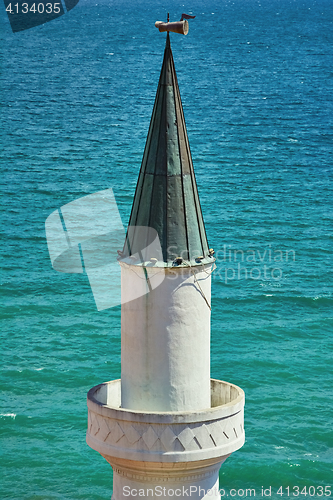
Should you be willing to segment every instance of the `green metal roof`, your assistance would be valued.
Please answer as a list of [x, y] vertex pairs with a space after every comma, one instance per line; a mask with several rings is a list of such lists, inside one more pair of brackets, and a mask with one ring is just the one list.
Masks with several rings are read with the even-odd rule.
[[[163, 260], [159, 259], [159, 265], [168, 267], [174, 265], [175, 257], [181, 257], [192, 265], [198, 265], [215, 260], [209, 254], [209, 250], [193, 167], [183, 110], [170, 43], [169, 33], [167, 33], [165, 52], [156, 96], [131, 214], [129, 223], [130, 227], [144, 226], [153, 228], [157, 231], [162, 249]], [[142, 238], [131, 229], [132, 237], [127, 236], [127, 243], [124, 248], [124, 257], [134, 254], [142, 250]], [[197, 257], [204, 257], [201, 262], [196, 262]]]

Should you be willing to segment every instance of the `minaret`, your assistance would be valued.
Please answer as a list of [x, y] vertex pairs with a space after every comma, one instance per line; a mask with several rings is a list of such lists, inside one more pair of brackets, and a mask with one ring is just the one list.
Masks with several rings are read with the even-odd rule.
[[[214, 264], [213, 250], [209, 250], [193, 167], [183, 111], [168, 32], [161, 73], [130, 219], [125, 245], [119, 261], [122, 275], [121, 344], [121, 379], [102, 384], [91, 389], [88, 394], [88, 421], [87, 444], [102, 454], [111, 465], [114, 472], [114, 500], [119, 500], [141, 495], [158, 498], [161, 490], [164, 497], [187, 496], [182, 489], [191, 488], [191, 498], [205, 498], [209, 490], [215, 490], [212, 496], [218, 499], [218, 472], [223, 461], [244, 443], [243, 413], [245, 393], [238, 387], [229, 383], [210, 379], [210, 352], [211, 274]], [[151, 234], [158, 236], [159, 245], [151, 244]]]

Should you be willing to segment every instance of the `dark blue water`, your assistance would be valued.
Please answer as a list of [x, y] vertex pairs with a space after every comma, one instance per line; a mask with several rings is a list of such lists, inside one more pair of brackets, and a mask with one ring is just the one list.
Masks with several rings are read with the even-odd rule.
[[[332, 424], [332, 245], [333, 3], [329, 0], [243, 0], [212, 2], [165, 2], [81, 1], [70, 13], [44, 25], [13, 35], [3, 7], [2, 12], [2, 198], [3, 216], [2, 275], [4, 298], [2, 341], [2, 498], [16, 500], [102, 500], [111, 498], [113, 472], [107, 462], [85, 444], [87, 390], [98, 383], [120, 377], [120, 307], [97, 312], [86, 275], [60, 274], [52, 269], [45, 237], [44, 221], [54, 210], [78, 198], [111, 187], [114, 191], [124, 225], [128, 221], [162, 62], [165, 38], [153, 25], [156, 20], [165, 20], [167, 8], [173, 21], [184, 11], [198, 16], [190, 24], [189, 36], [172, 35], [171, 40], [208, 238], [218, 257], [212, 292], [212, 376], [239, 384], [246, 392], [246, 443], [221, 468], [220, 483], [225, 490], [255, 488], [257, 496], [272, 485], [272, 498], [285, 498], [300, 488], [299, 499], [330, 495], [319, 488], [332, 484], [333, 439]], [[276, 495], [281, 485], [284, 496]]]

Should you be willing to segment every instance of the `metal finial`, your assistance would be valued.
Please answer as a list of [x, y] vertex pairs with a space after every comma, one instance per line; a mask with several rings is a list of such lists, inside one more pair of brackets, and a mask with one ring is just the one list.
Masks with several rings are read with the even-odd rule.
[[177, 22], [171, 22], [170, 24], [170, 20], [169, 11], [167, 14], [167, 22], [157, 21], [154, 26], [158, 28], [160, 32], [173, 32], [185, 35], [187, 35], [189, 28], [188, 19], [193, 19], [196, 17], [191, 15], [186, 14], [182, 13], [181, 20]]

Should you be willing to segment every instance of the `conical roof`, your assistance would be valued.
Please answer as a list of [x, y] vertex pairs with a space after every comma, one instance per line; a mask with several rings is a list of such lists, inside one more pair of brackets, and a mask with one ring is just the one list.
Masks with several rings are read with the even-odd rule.
[[131, 237], [127, 236], [127, 244], [124, 249], [125, 256], [134, 254], [142, 250], [142, 239], [134, 228], [138, 226], [150, 227], [157, 231], [162, 249], [163, 258], [161, 263], [165, 266], [172, 266], [177, 256], [193, 265], [200, 264], [197, 257], [207, 257], [210, 262], [209, 250], [193, 167], [183, 110], [170, 43], [169, 32], [167, 38], [162, 67], [144, 153], [129, 223]]

